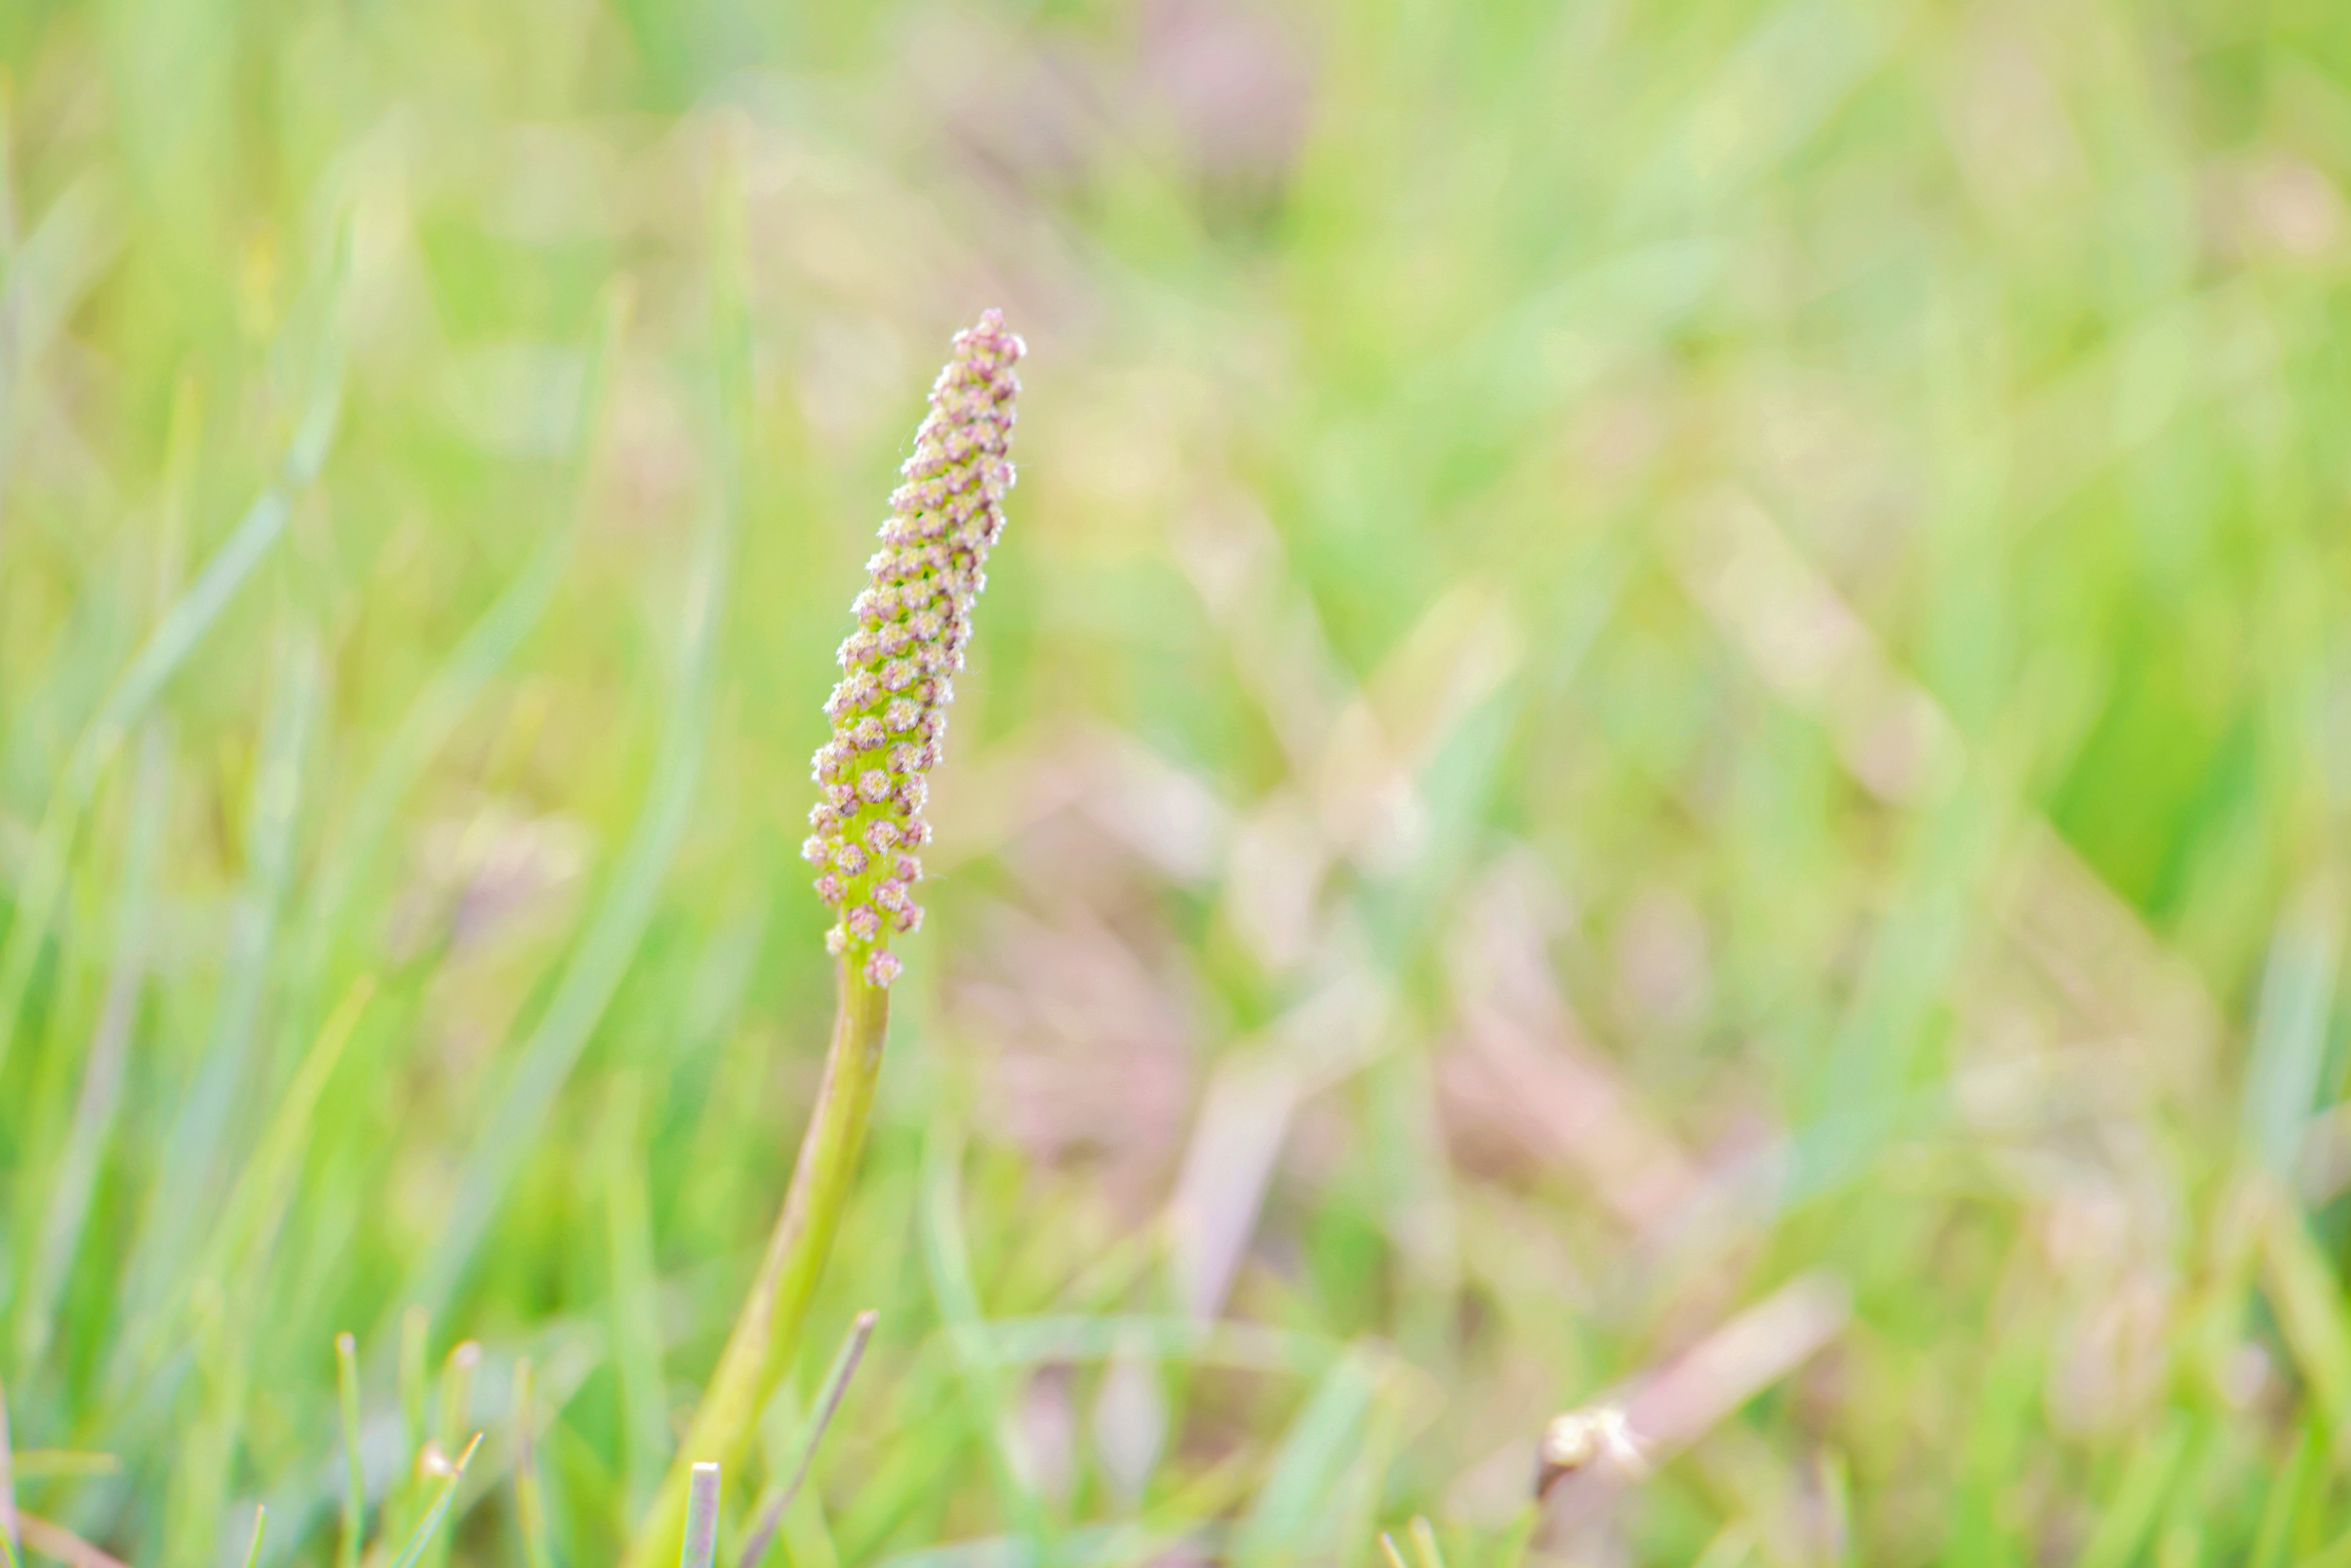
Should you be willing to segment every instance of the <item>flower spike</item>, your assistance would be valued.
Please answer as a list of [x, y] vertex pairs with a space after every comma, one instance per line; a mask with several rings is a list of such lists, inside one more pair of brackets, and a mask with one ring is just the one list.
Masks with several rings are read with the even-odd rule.
[[887, 949], [890, 934], [915, 930], [922, 913], [911, 892], [923, 869], [911, 849], [928, 843], [926, 773], [938, 763], [954, 674], [962, 670], [987, 555], [1003, 532], [1003, 499], [1016, 480], [1008, 453], [1019, 382], [1013, 368], [1026, 348], [992, 308], [954, 340], [952, 359], [941, 371], [879, 537], [883, 546], [867, 563], [871, 582], [852, 604], [855, 622], [836, 655], [844, 674], [825, 706], [832, 734], [812, 760], [812, 779], [821, 792], [802, 855], [820, 873], [814, 883], [820, 898], [841, 913], [827, 944], [874, 986], [888, 986], [902, 966]]

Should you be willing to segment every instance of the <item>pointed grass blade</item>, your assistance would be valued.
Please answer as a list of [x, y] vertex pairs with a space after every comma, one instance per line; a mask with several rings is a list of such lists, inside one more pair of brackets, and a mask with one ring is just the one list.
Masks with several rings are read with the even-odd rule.
[[516, 1443], [514, 1468], [515, 1505], [527, 1568], [549, 1568], [552, 1562], [545, 1502], [538, 1475], [534, 1422], [535, 1380], [533, 1363], [526, 1356], [516, 1361], [514, 1378]]
[[1447, 1568], [1432, 1521], [1425, 1515], [1415, 1515], [1410, 1525], [1411, 1533], [1422, 1568]]
[[0, 1389], [0, 1546], [4, 1546], [8, 1555], [6, 1568], [16, 1568], [19, 1561], [17, 1538], [18, 1527], [13, 1472], [13, 1449], [5, 1389]]
[[741, 1568], [758, 1568], [786, 1511], [803, 1485], [816, 1450], [841, 1404], [848, 1383], [859, 1365], [879, 1315], [872, 1308], [858, 1314], [830, 1370], [791, 1473], [784, 1487], [760, 1507], [756, 1523], [743, 1549], [740, 1560]]
[[20, 1511], [16, 1519], [26, 1545], [68, 1568], [127, 1568], [122, 1562], [64, 1527], [42, 1518]]
[[346, 1464], [346, 1479], [338, 1559], [340, 1568], [358, 1568], [361, 1551], [365, 1504], [365, 1475], [360, 1446], [360, 1415], [355, 1337], [348, 1332], [339, 1334], [336, 1341], [339, 1401]]
[[468, 1465], [481, 1444], [481, 1435], [476, 1433], [456, 1459], [436, 1500], [390, 1568], [416, 1568], [438, 1528], [452, 1506]]
[[716, 1557], [719, 1507], [720, 1468], [716, 1463], [698, 1462], [693, 1466], [689, 1488], [685, 1530], [681, 1551], [680, 1568], [712, 1568]]

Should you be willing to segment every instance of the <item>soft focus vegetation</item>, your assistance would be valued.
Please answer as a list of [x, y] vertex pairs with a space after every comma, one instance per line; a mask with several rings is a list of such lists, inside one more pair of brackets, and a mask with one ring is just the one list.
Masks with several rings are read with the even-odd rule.
[[255, 1500], [270, 1505], [264, 1568], [334, 1561], [348, 1478], [334, 1336], [356, 1334], [358, 1466], [386, 1563], [441, 1487], [411, 1456], [487, 1434], [423, 1563], [551, 1568], [611, 1562], [672, 1456], [782, 1195], [831, 1018], [826, 920], [796, 856], [833, 644], [947, 335], [994, 303], [1028, 336], [1021, 471], [934, 799], [939, 836], [857, 1197], [759, 1460], [727, 1478], [724, 1563], [792, 1463], [841, 1334], [870, 1306], [880, 1329], [769, 1560], [802, 1568], [1374, 1563], [1376, 1531], [1426, 1513], [1453, 1568], [1509, 1568], [1546, 1420], [1618, 1398], [1655, 1468], [1568, 1479], [1529, 1549], [1587, 1563], [2351, 1563], [2351, 1111], [2337, 994], [2351, 732], [2343, 515], [2351, 492], [2351, 11], [2329, 3], [1776, 0], [755, 5], [728, 0], [8, 0], [0, 15], [0, 1372], [35, 1557], [88, 1541], [142, 1568], [242, 1562]]

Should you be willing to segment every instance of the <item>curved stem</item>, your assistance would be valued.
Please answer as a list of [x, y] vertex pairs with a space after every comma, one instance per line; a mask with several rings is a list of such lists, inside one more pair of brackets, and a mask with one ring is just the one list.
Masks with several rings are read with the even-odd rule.
[[684, 1530], [692, 1468], [699, 1461], [732, 1469], [739, 1466], [760, 1413], [792, 1360], [810, 1299], [832, 1243], [862, 1149], [887, 1028], [887, 991], [870, 984], [844, 959], [839, 970], [839, 1005], [821, 1086], [787, 1197], [760, 1267], [686, 1438], [624, 1558], [623, 1568], [666, 1568]]

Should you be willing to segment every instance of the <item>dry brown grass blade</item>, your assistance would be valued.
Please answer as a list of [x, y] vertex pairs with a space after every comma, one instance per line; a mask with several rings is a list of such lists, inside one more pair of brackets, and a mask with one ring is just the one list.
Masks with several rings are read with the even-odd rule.
[[16, 1520], [23, 1540], [31, 1550], [74, 1568], [128, 1568], [124, 1563], [60, 1525], [31, 1514], [18, 1511]]
[[[1646, 1463], [1660, 1463], [1700, 1439], [1756, 1395], [1792, 1372], [1840, 1333], [1851, 1316], [1851, 1291], [1843, 1281], [1824, 1272], [1802, 1275], [1732, 1318], [1660, 1366], [1594, 1402], [1596, 1407], [1622, 1408], [1625, 1440]], [[1563, 1477], [1548, 1495], [1550, 1530], [1570, 1533], [1605, 1514], [1610, 1500], [1638, 1477], [1637, 1467], [1593, 1465]]]

